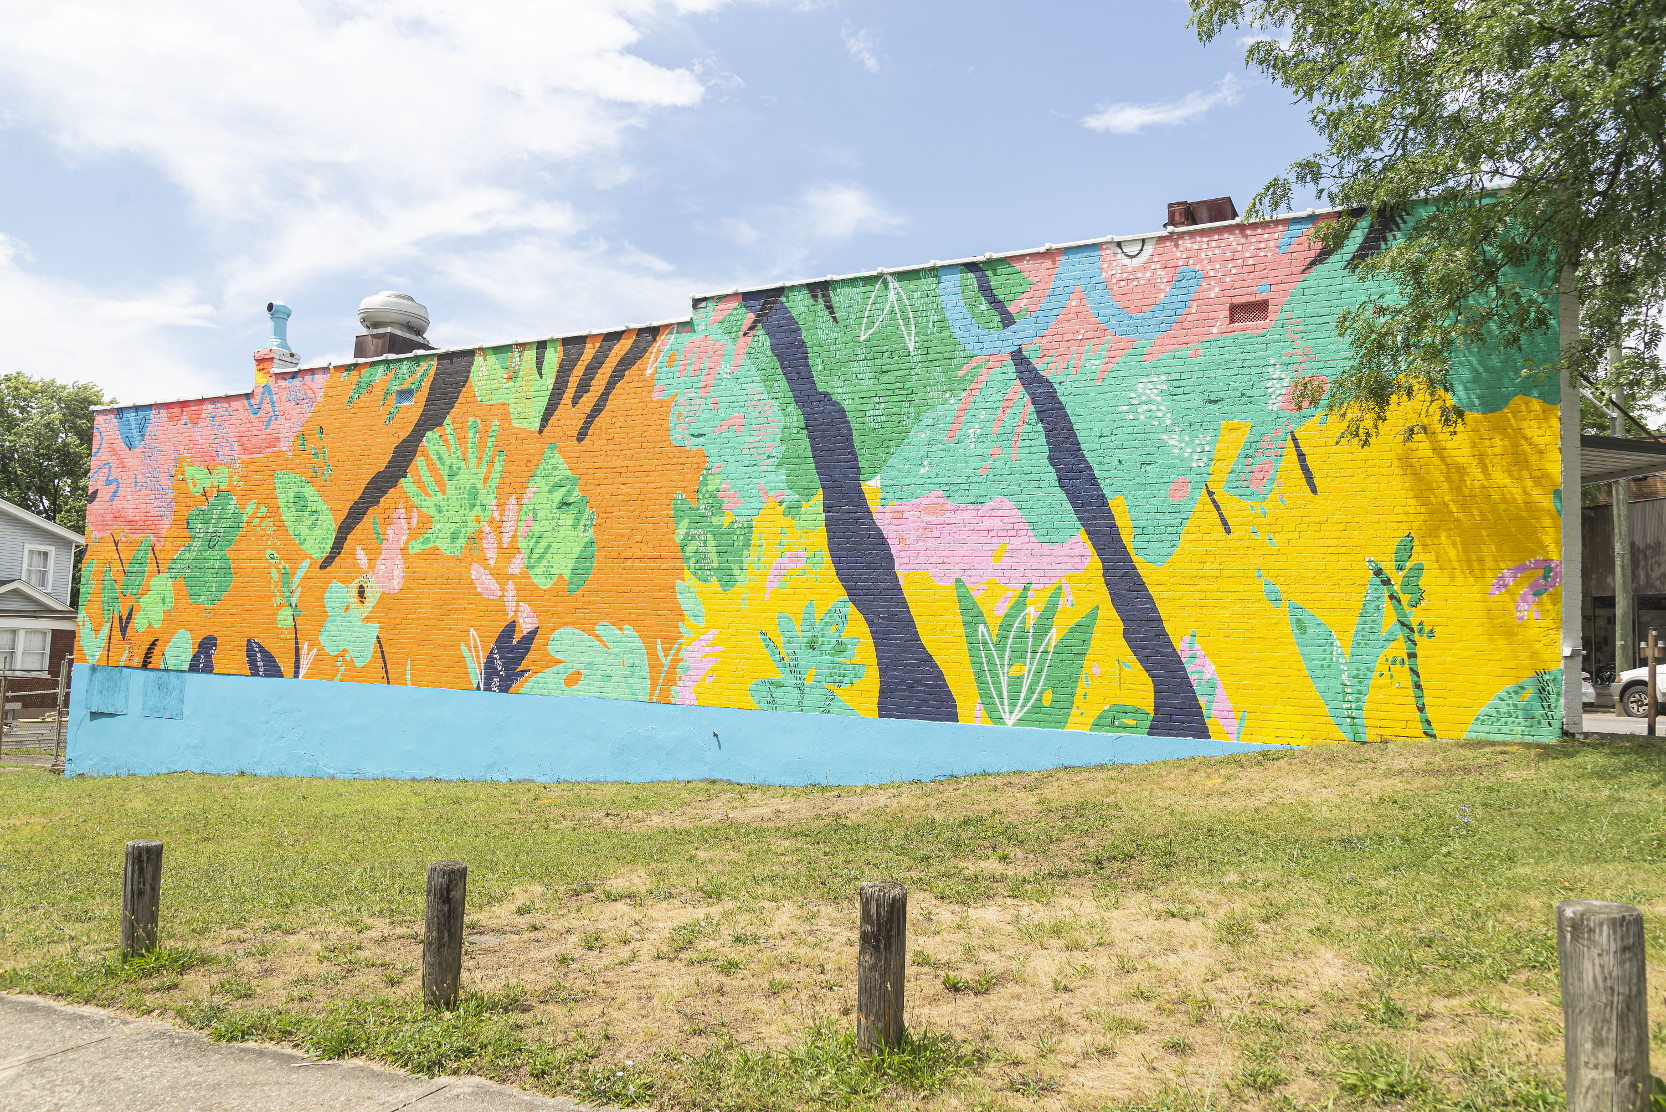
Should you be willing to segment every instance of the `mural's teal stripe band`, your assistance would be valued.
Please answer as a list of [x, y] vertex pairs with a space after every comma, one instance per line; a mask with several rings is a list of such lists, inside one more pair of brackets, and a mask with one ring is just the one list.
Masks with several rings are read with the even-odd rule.
[[574, 697], [551, 697], [99, 667], [75, 665], [66, 768], [67, 774], [145, 774], [178, 771], [345, 777], [631, 781], [718, 779], [781, 785], [878, 783], [964, 774], [1159, 760], [1281, 748], [1258, 744], [704, 708]]

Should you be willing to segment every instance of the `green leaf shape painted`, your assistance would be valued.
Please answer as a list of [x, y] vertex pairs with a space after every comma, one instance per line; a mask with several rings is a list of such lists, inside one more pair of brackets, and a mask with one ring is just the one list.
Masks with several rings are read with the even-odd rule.
[[1312, 683], [1330, 718], [1348, 741], [1362, 742], [1367, 739], [1364, 714], [1378, 660], [1395, 640], [1394, 628], [1384, 633], [1385, 591], [1375, 576], [1369, 578], [1346, 656], [1334, 632], [1318, 617], [1292, 599], [1286, 606], [1298, 652]]
[[[620, 629], [604, 621], [597, 624], [594, 637], [570, 626], [554, 631], [547, 643], [547, 650], [560, 664], [530, 677], [520, 689], [522, 693], [544, 695], [575, 695], [624, 700], [648, 700], [650, 687], [649, 663], [645, 647], [639, 635], [628, 625]], [[570, 686], [566, 680], [576, 672], [579, 678]]]
[[94, 630], [89, 619], [84, 612], [79, 614], [77, 619], [79, 644], [88, 661], [96, 663], [104, 650], [112, 623], [107, 617], [100, 629]]
[[1560, 736], [1562, 725], [1562, 674], [1559, 668], [1536, 673], [1532, 678], [1509, 685], [1495, 694], [1475, 717], [1465, 735], [1470, 740], [1554, 741]]
[[1408, 609], [1414, 609], [1422, 603], [1424, 596], [1421, 581], [1425, 566], [1421, 561], [1413, 564], [1407, 569], [1399, 584], [1399, 589], [1403, 602]]
[[175, 602], [172, 577], [161, 575], [153, 578], [150, 588], [138, 601], [132, 629], [136, 632], [160, 626]]
[[116, 580], [110, 568], [106, 565], [100, 586], [101, 608], [103, 617], [108, 620], [121, 609], [122, 597]]
[[588, 508], [588, 499], [580, 492], [578, 479], [567, 466], [555, 443], [550, 443], [530, 480], [522, 510], [523, 520], [532, 520], [521, 543], [529, 575], [540, 588], [549, 589], [560, 576], [565, 578], [567, 594], [577, 593], [584, 585], [593, 569], [596, 553], [594, 530], [596, 514]]
[[753, 520], [733, 515], [726, 508], [719, 482], [708, 469], [700, 478], [695, 501], [691, 503], [680, 491], [673, 498], [673, 520], [676, 538], [688, 573], [697, 582], [715, 582], [724, 593], [735, 587], [746, 575], [747, 556], [752, 545]]
[[1055, 633], [1055, 620], [1062, 596], [1062, 584], [1055, 588], [1034, 618], [1026, 624], [1023, 620], [1029, 609], [1030, 588], [1027, 584], [1012, 601], [992, 634], [986, 616], [964, 581], [957, 580], [957, 596], [970, 663], [981, 701], [990, 720], [999, 724], [1043, 728], [1063, 728], [1069, 718], [1098, 615], [1097, 605], [1060, 636]]
[[187, 670], [192, 654], [192, 640], [188, 630], [181, 629], [176, 632], [165, 647], [162, 654], [159, 667], [163, 669], [179, 671]]
[[686, 581], [680, 580], [675, 584], [680, 605], [688, 624], [692, 626], [704, 626], [704, 613], [703, 604], [698, 595]]
[[1414, 545], [1414, 535], [1407, 533], [1397, 544], [1395, 552], [1395, 568], [1397, 573], [1405, 571], [1413, 553]]
[[508, 404], [512, 427], [530, 431], [538, 430], [554, 382], [553, 371], [560, 360], [561, 352], [559, 341], [547, 341], [544, 374], [537, 373], [537, 343], [514, 344], [479, 350], [471, 373], [470, 384], [478, 401], [483, 404]]
[[1291, 600], [1287, 605], [1290, 623], [1298, 652], [1313, 685], [1333, 722], [1349, 741], [1364, 742], [1363, 724], [1354, 713], [1354, 702], [1349, 691], [1347, 659], [1335, 634], [1326, 624], [1301, 604]]
[[1133, 734], [1147, 734], [1152, 716], [1151, 712], [1137, 706], [1125, 705], [1110, 705], [1097, 715], [1090, 726], [1090, 732]]
[[369, 662], [375, 652], [379, 628], [377, 623], [364, 621], [370, 603], [356, 597], [354, 591], [338, 582], [332, 581], [326, 589], [324, 600], [326, 616], [319, 633], [319, 642], [325, 652], [334, 655], [345, 651], [350, 653], [356, 666], [362, 667]]
[[234, 575], [228, 551], [239, 535], [247, 517], [230, 492], [220, 492], [205, 506], [193, 510], [187, 515], [186, 529], [190, 539], [171, 560], [167, 569], [168, 575], [182, 580], [191, 600], [202, 607], [212, 607], [218, 603], [232, 584]]
[[504, 464], [504, 451], [494, 449], [499, 425], [494, 421], [483, 449], [478, 446], [480, 421], [470, 417], [461, 445], [449, 417], [442, 427], [424, 435], [427, 457], [416, 460], [421, 484], [408, 475], [400, 483], [420, 511], [430, 515], [430, 526], [410, 542], [409, 551], [413, 553], [436, 547], [449, 556], [459, 555], [483, 522], [489, 518]]
[[140, 543], [129, 558], [124, 576], [121, 583], [121, 593], [129, 597], [137, 597], [143, 589], [148, 576], [152, 547], [151, 538], [147, 535], [141, 539]]
[[797, 624], [786, 612], [777, 614], [778, 643], [762, 630], [758, 634], [780, 675], [758, 679], [749, 686], [749, 693], [760, 709], [850, 715], [857, 712], [831, 689], [847, 686], [862, 679], [867, 666], [853, 662], [859, 639], [843, 636], [849, 621], [851, 604], [847, 598], [831, 604], [819, 619], [816, 615], [813, 601], [807, 601]]
[[278, 470], [273, 477], [280, 513], [286, 527], [298, 546], [313, 559], [322, 560], [330, 553], [336, 530], [336, 523], [326, 502], [306, 478]]
[[[354, 380], [344, 406], [349, 409], [364, 394], [379, 383], [383, 386], [378, 402], [379, 407], [387, 407], [399, 390], [408, 389], [418, 391], [424, 386], [437, 365], [437, 358], [431, 354], [426, 353], [405, 359], [393, 360], [377, 360], [354, 365], [345, 372], [345, 377]], [[384, 417], [384, 424], [389, 424], [400, 407], [390, 407]]]

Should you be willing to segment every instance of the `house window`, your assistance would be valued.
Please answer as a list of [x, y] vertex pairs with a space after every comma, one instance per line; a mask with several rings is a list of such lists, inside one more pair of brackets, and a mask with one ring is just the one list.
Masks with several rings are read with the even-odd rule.
[[28, 584], [49, 593], [53, 567], [53, 550], [49, 547], [26, 546], [24, 553], [24, 572], [23, 577]]
[[43, 673], [47, 672], [50, 631], [42, 629], [0, 629], [0, 672], [34, 672]]

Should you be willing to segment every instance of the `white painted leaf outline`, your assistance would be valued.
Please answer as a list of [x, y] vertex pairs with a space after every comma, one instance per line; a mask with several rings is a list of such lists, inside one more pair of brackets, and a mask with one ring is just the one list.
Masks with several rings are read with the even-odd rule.
[[[1011, 726], [1023, 717], [1042, 696], [1046, 678], [1059, 638], [1057, 629], [1050, 630], [1040, 646], [1035, 644], [1033, 634], [1036, 611], [1031, 607], [1028, 624], [1022, 617], [1010, 630], [1004, 650], [997, 647], [987, 625], [980, 625], [978, 632], [981, 668], [1004, 725]], [[1016, 695], [1009, 688], [1009, 674], [1012, 663], [1011, 657], [1021, 627], [1027, 635], [1023, 653], [1024, 671], [1020, 687]]]
[[[910, 355], [915, 351], [916, 326], [911, 304], [904, 290], [892, 275], [886, 274], [882, 282], [876, 283], [865, 309], [859, 341], [866, 341], [884, 322], [887, 316], [894, 314]], [[887, 291], [887, 299], [876, 318], [872, 311], [881, 288]]]

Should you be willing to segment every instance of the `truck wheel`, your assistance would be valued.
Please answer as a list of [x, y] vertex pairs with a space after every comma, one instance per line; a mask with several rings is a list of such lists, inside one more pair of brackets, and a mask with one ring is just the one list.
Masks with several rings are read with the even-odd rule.
[[1649, 714], [1647, 684], [1634, 684], [1625, 688], [1621, 694], [1620, 705], [1623, 712], [1626, 716], [1636, 718], [1646, 718]]

